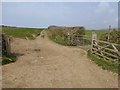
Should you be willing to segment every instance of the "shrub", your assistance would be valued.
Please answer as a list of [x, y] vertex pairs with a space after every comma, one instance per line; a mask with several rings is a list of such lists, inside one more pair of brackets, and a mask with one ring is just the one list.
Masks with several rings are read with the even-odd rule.
[[110, 35], [109, 40], [109, 42], [114, 43], [120, 44], [120, 31], [115, 29], [111, 30], [113, 31], [107, 32], [105, 33], [100, 36], [100, 40], [108, 41], [108, 35]]
[[10, 54], [4, 53], [2, 55], [2, 62], [0, 62], [2, 65], [3, 65], [15, 62], [17, 58], [14, 54]]

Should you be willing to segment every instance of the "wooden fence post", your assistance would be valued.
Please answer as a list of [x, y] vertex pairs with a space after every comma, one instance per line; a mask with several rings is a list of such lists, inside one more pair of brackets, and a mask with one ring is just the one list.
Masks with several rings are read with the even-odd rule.
[[7, 53], [10, 54], [11, 52], [11, 43], [10, 38], [7, 38], [7, 43], [6, 41], [7, 45]]
[[94, 32], [92, 32], [92, 40], [91, 47], [91, 51], [92, 53], [95, 42], [97, 39], [97, 34]]
[[108, 36], [108, 40], [106, 41], [110, 41], [110, 35], [111, 29], [111, 25], [109, 25]]
[[4, 35], [2, 35], [2, 41], [3, 39], [2, 43], [2, 47], [3, 49], [1, 50], [5, 50], [3, 51], [9, 54], [11, 53], [11, 43], [10, 38], [9, 38]]

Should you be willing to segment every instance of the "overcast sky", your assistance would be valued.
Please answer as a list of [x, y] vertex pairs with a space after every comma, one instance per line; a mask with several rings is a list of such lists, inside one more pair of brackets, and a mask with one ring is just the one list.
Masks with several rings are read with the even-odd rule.
[[83, 26], [87, 29], [101, 29], [108, 28], [109, 25], [112, 25], [112, 27], [117, 27], [118, 25], [118, 3], [116, 2], [55, 2], [57, 3], [53, 2], [3, 2], [2, 5], [2, 24], [6, 25], [10, 25], [22, 27], [47, 27], [50, 25], [69, 26]]

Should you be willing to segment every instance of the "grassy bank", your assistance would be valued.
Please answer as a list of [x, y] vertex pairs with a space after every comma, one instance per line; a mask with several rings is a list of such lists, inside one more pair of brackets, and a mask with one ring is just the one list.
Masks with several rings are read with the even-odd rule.
[[119, 67], [118, 63], [109, 62], [101, 59], [96, 58], [94, 55], [89, 52], [88, 51], [87, 57], [90, 59], [95, 63], [102, 68], [102, 69], [111, 71], [115, 73], [118, 73], [118, 65]]
[[49, 39], [61, 45], [67, 46], [68, 45], [67, 38], [65, 38], [65, 36], [63, 32], [59, 30], [50, 30], [48, 33], [48, 35]]
[[51, 40], [61, 45], [68, 46], [69, 46], [68, 42], [64, 40], [60, 37], [55, 38], [52, 36], [48, 36], [50, 40]]
[[7, 36], [11, 36], [19, 38], [23, 38], [28, 37], [30, 39], [34, 39], [33, 35], [32, 34], [36, 35], [42, 31], [43, 29], [44, 28], [37, 29], [39, 28], [25, 28], [11, 27], [2, 27], [2, 32], [6, 34]]

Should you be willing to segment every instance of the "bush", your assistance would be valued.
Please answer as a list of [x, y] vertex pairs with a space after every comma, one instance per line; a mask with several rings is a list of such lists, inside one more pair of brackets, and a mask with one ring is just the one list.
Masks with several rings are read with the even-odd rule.
[[86, 28], [82, 27], [80, 29], [76, 31], [75, 35], [85, 35], [85, 29]]
[[109, 42], [113, 43], [120, 44], [120, 31], [115, 29], [111, 30], [113, 31], [107, 32], [105, 33], [100, 36], [100, 40], [108, 41], [108, 35], [110, 35], [109, 40]]

